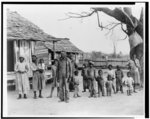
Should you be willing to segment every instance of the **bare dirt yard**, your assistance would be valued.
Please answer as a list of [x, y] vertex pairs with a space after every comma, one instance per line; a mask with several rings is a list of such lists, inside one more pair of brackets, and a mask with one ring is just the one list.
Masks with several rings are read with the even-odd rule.
[[82, 78], [83, 77], [79, 76], [80, 80], [80, 94], [82, 97], [77, 98], [73, 98], [73, 92], [70, 92], [70, 99], [69, 103], [62, 102], [58, 102], [59, 99], [57, 98], [56, 93], [56, 88], [54, 91], [53, 98], [46, 98], [50, 93], [50, 84], [46, 85], [46, 87], [43, 91], [43, 94], [44, 98], [33, 99], [33, 92], [34, 91], [30, 90], [28, 95], [28, 99], [21, 99], [19, 100], [17, 99], [18, 95], [16, 91], [8, 91], [8, 101], [7, 99], [8, 105], [8, 116], [33, 116], [31, 115], [38, 116], [110, 116], [115, 115], [119, 116], [128, 115], [128, 116], [133, 115], [140, 116], [144, 115], [144, 90], [139, 91], [137, 89], [137, 93], [133, 93], [132, 96], [127, 96], [126, 92], [124, 90], [124, 94], [119, 93], [115, 94], [111, 94], [113, 95], [110, 97], [104, 96], [106, 97], [92, 98], [88, 98], [89, 94], [89, 92], [88, 91], [84, 93], [82, 91]]

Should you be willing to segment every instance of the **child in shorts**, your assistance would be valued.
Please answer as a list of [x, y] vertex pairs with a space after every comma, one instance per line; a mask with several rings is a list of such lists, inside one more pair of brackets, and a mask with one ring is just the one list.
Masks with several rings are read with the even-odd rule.
[[96, 79], [98, 86], [98, 97], [100, 97], [100, 91], [102, 94], [102, 96], [105, 96], [104, 93], [105, 82], [103, 76], [103, 72], [100, 68], [100, 70], [98, 70], [98, 75]]

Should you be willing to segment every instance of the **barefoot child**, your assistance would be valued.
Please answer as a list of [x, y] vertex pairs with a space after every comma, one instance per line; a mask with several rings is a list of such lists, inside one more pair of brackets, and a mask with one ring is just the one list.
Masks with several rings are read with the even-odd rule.
[[131, 76], [131, 72], [127, 72], [127, 77], [124, 81], [126, 86], [127, 86], [127, 94], [128, 96], [132, 94], [131, 93], [133, 92], [133, 87], [134, 81], [132, 77]]
[[89, 63], [89, 68], [87, 70], [87, 75], [89, 83], [90, 94], [89, 98], [93, 97], [96, 98], [96, 70], [93, 65], [95, 64], [91, 61]]
[[100, 92], [102, 92], [102, 96], [104, 96], [104, 86], [105, 84], [103, 76], [103, 71], [101, 69], [98, 71], [98, 75], [96, 79], [96, 80], [98, 84], [98, 97], [100, 97]]
[[113, 84], [111, 75], [108, 75], [107, 78], [106, 84], [106, 88], [107, 96], [111, 96], [112, 88]]
[[74, 85], [75, 89], [74, 94], [74, 98], [79, 97], [81, 96], [77, 93], [79, 93], [79, 80], [78, 73], [77, 69], [74, 73]]
[[123, 93], [123, 85], [122, 84], [123, 72], [120, 67], [121, 66], [117, 65], [117, 70], [115, 71], [116, 81], [116, 89], [117, 87], [116, 94], [118, 91], [122, 91], [120, 92]]

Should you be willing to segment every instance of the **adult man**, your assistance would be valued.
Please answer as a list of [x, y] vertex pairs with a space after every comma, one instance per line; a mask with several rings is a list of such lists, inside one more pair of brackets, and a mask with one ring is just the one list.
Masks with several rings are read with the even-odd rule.
[[57, 71], [58, 73], [59, 87], [60, 91], [59, 89], [59, 94], [60, 102], [65, 101], [67, 104], [69, 101], [69, 94], [68, 83], [70, 82], [71, 72], [71, 65], [69, 60], [66, 55], [66, 52], [62, 51], [61, 54], [61, 56], [58, 61]]
[[89, 83], [90, 87], [89, 85], [90, 92], [90, 96], [88, 97], [96, 97], [96, 71], [94, 67], [93, 66], [94, 64], [91, 60], [89, 63], [89, 68], [87, 70], [87, 75]]

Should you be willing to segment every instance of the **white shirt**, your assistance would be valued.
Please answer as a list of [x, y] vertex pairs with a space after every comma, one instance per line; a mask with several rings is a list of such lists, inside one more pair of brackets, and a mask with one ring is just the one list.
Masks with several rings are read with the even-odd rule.
[[39, 69], [41, 69], [45, 70], [45, 65], [46, 64], [42, 63], [43, 64], [39, 63], [38, 66]]
[[22, 62], [17, 62], [15, 66], [15, 71], [19, 71], [23, 72], [26, 71], [26, 73], [28, 69], [28, 65], [24, 62], [20, 63]]
[[123, 82], [126, 82], [124, 83], [130, 87], [134, 87], [133, 86], [132, 84], [134, 83], [134, 81], [132, 77], [126, 77], [128, 78], [123, 78]]
[[108, 75], [111, 75], [114, 79], [115, 77], [115, 71], [113, 70], [108, 70], [107, 74], [108, 72]]

